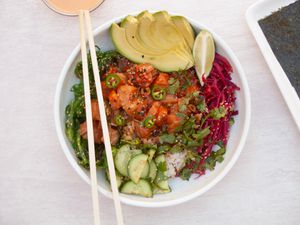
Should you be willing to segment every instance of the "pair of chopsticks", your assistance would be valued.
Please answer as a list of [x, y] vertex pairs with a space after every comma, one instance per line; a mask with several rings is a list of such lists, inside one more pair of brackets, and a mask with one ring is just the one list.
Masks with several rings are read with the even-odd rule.
[[86, 44], [85, 27], [87, 28], [87, 33], [92, 64], [96, 89], [99, 108], [105, 148], [108, 163], [110, 180], [112, 191], [115, 209], [117, 220], [117, 225], [124, 225], [123, 217], [122, 212], [116, 178], [114, 163], [112, 153], [107, 121], [106, 117], [105, 108], [101, 85], [100, 77], [93, 36], [90, 16], [89, 11], [85, 10], [81, 10], [79, 15], [80, 23], [81, 51], [82, 56], [83, 76], [84, 86], [85, 104], [87, 127], [88, 145], [89, 153], [90, 169], [90, 173], [93, 205], [94, 225], [100, 225], [99, 202], [98, 194], [97, 189], [97, 176], [96, 172], [95, 151], [93, 124], [91, 106], [90, 84], [89, 81], [88, 64]]

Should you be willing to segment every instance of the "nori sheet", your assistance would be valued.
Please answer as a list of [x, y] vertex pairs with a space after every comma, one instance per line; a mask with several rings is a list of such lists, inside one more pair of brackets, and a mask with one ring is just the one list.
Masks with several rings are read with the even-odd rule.
[[269, 43], [277, 59], [280, 63], [283, 69], [287, 75], [291, 83], [295, 89], [300, 99], [300, 1], [298, 0], [297, 1], [287, 6], [282, 8], [263, 19], [259, 20], [259, 24]]

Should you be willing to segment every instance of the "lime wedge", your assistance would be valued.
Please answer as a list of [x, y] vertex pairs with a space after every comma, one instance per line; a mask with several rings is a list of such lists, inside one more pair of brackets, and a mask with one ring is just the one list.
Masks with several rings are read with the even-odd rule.
[[207, 78], [212, 68], [214, 60], [215, 54], [215, 47], [213, 37], [211, 33], [206, 30], [202, 30], [196, 37], [193, 49], [193, 55], [195, 63], [195, 67], [201, 86], [202, 84], [203, 87], [205, 78]]

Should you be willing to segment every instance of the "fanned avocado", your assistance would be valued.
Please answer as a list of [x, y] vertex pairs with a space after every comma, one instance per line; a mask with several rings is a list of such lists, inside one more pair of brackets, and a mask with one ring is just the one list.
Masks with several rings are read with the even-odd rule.
[[165, 72], [169, 72], [188, 69], [190, 65], [190, 61], [178, 54], [176, 51], [172, 50], [169, 51], [165, 54], [157, 56], [154, 56], [144, 52], [140, 52], [131, 46], [126, 38], [126, 33], [125, 29], [120, 27], [115, 23], [113, 23], [110, 29], [112, 40], [118, 52], [126, 57], [130, 60], [137, 63], [150, 63], [156, 68], [160, 70]]
[[184, 17], [180, 16], [172, 16], [172, 21], [179, 31], [181, 32], [185, 39], [187, 43], [191, 50], [192, 49], [193, 49], [194, 42], [195, 38], [195, 34], [193, 29], [189, 23]]
[[166, 11], [162, 11], [152, 14], [145, 10], [136, 17], [128, 16], [122, 21], [120, 26], [114, 23], [111, 27], [111, 36], [116, 49], [123, 55], [132, 61], [138, 63], [149, 63], [161, 71], [168, 72], [188, 69], [194, 65], [194, 61], [191, 50], [184, 36], [181, 31], [173, 22], [171, 17]]

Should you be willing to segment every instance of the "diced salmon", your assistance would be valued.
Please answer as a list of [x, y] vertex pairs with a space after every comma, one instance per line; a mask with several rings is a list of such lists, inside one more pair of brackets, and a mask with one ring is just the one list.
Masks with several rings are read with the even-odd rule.
[[[100, 144], [103, 142], [101, 140], [103, 135], [102, 134], [101, 123], [98, 121], [93, 121], [93, 125], [94, 139], [95, 143]], [[81, 136], [85, 139], [87, 139], [87, 123], [85, 122], [81, 123], [80, 126], [79, 131]]]
[[149, 64], [139, 64], [132, 68], [131, 67], [131, 71], [129, 72], [132, 82], [133, 83], [138, 86], [145, 88], [150, 86], [152, 83], [154, 79], [157, 72], [153, 66]]
[[158, 113], [156, 117], [156, 121], [155, 124], [159, 126], [161, 126], [166, 122], [166, 118], [168, 114], [168, 109], [166, 107], [162, 106], [160, 106], [158, 110]]
[[101, 83], [102, 91], [104, 99], [108, 99], [108, 97], [110, 93], [111, 89], [110, 89], [105, 85], [105, 81], [102, 81]]
[[120, 85], [123, 85], [127, 83], [127, 78], [125, 74], [121, 73], [117, 73], [117, 74], [119, 77], [121, 81], [120, 80]]
[[169, 82], [168, 84], [169, 79], [169, 75], [166, 73], [160, 73], [156, 79], [155, 80], [153, 84], [156, 85], [160, 86], [161, 87], [165, 87], [165, 88], [169, 86]]
[[129, 85], [123, 85], [119, 87], [117, 91], [119, 99], [123, 108], [126, 112], [129, 115], [137, 119], [141, 119], [145, 116], [146, 110], [148, 106], [148, 101], [141, 98], [137, 98], [137, 88], [133, 86]]
[[[95, 143], [100, 144], [104, 142], [103, 137], [101, 125], [100, 121], [93, 121], [93, 125], [94, 139]], [[109, 133], [111, 144], [113, 145], [117, 143], [120, 137], [120, 135], [118, 131], [117, 130], [110, 127], [109, 128]], [[79, 131], [81, 136], [85, 139], [87, 139], [87, 124], [88, 123], [84, 122], [80, 125]]]
[[109, 95], [108, 97], [109, 101], [110, 104], [112, 109], [114, 110], [118, 110], [122, 105], [121, 106], [121, 102], [115, 90], [112, 90]]
[[186, 94], [188, 95], [192, 95], [194, 93], [199, 91], [200, 90], [199, 87], [194, 85], [195, 86], [189, 86], [186, 90]]
[[[117, 143], [120, 137], [120, 135], [118, 131], [119, 130], [114, 129], [110, 127], [109, 126], [109, 131], [110, 141], [112, 145], [118, 144]], [[101, 142], [104, 142], [104, 140], [102, 136], [101, 138]]]
[[117, 73], [118, 72], [118, 68], [113, 66], [111, 67], [110, 67], [107, 73], [107, 74], [112, 73]]
[[182, 122], [182, 118], [179, 117], [175, 114], [171, 114], [167, 116], [168, 134], [169, 133], [174, 133], [179, 126], [180, 126]]
[[129, 85], [121, 85], [117, 90], [118, 97], [120, 98], [120, 101], [123, 107], [126, 106], [130, 105], [131, 103], [135, 98], [137, 94], [137, 88], [133, 86]]
[[147, 128], [143, 127], [143, 125], [139, 122], [135, 121], [134, 125], [135, 127], [136, 134], [141, 138], [146, 138], [150, 137], [151, 133], [153, 130], [153, 128]]
[[178, 102], [178, 98], [175, 96], [177, 95], [167, 94], [164, 100], [160, 101], [163, 103], [168, 104], [176, 104]]
[[98, 101], [96, 99], [92, 99], [91, 102], [92, 116], [93, 120], [100, 120], [100, 115]]
[[156, 101], [154, 102], [153, 103], [147, 114], [147, 116], [152, 116], [156, 117], [157, 113], [158, 115], [159, 108], [161, 105], [161, 103]]

